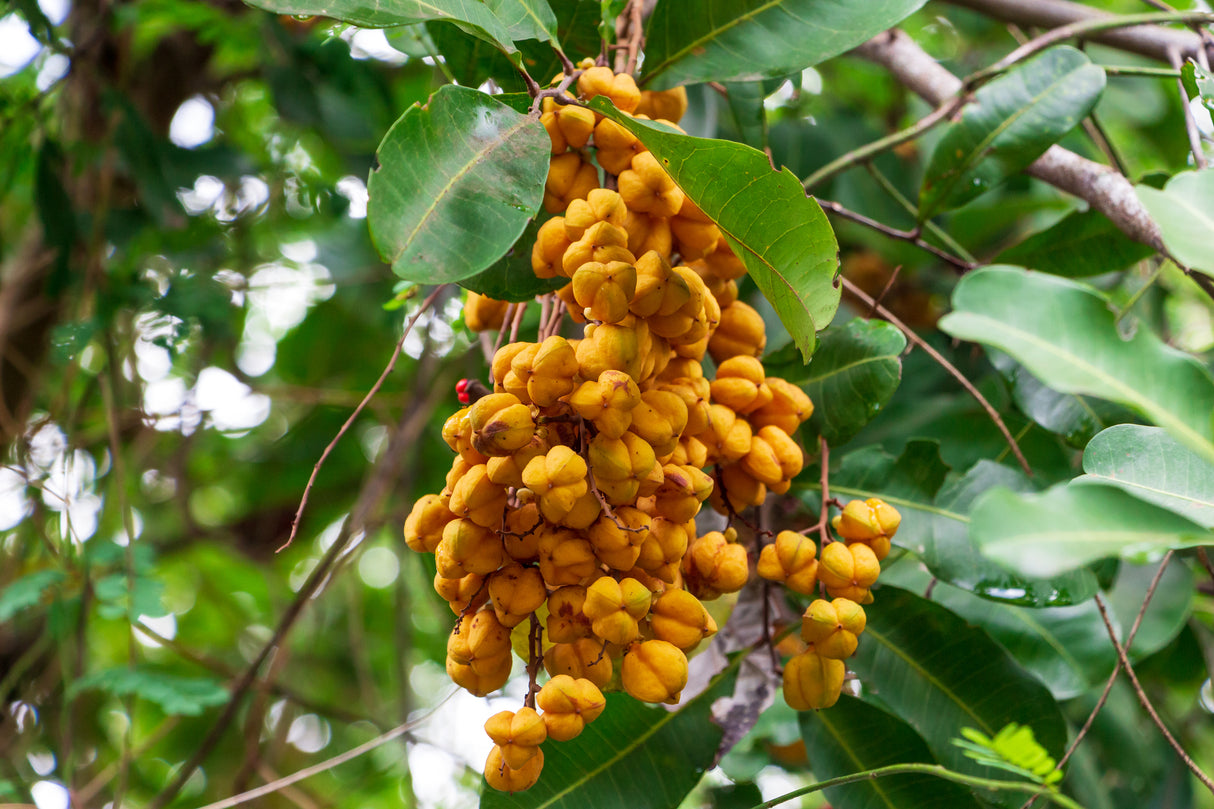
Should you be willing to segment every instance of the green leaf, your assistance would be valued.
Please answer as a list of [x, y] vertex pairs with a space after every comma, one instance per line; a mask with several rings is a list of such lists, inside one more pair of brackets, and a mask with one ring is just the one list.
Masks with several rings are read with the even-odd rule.
[[[1139, 629], [1129, 650], [1129, 656], [1134, 660], [1147, 657], [1165, 648], [1179, 635], [1187, 623], [1193, 608], [1195, 577], [1193, 571], [1186, 565], [1177, 560], [1172, 560], [1165, 571], [1144, 614]], [[1108, 594], [1108, 601], [1120, 626], [1122, 640], [1126, 638], [1140, 611], [1151, 582], [1158, 573], [1159, 563], [1147, 565], [1121, 565], [1116, 580]]]
[[[910, 725], [880, 708], [844, 693], [830, 709], [800, 713], [802, 731], [816, 780], [824, 780], [895, 764], [916, 762], [938, 764], [921, 736]], [[979, 805], [970, 791], [958, 784], [925, 774], [909, 774], [881, 778], [827, 789], [824, 793], [831, 806], [841, 809], [937, 809], [944, 806], [953, 809], [976, 809]]]
[[838, 261], [838, 244], [820, 205], [806, 196], [797, 178], [789, 170], [774, 171], [764, 153], [738, 143], [688, 136], [620, 113], [601, 95], [588, 105], [632, 132], [648, 148], [689, 198], [718, 225], [733, 251], [741, 258], [753, 280], [770, 302], [807, 362], [813, 352], [816, 331], [828, 326], [838, 306], [841, 290], [834, 284]]
[[166, 714], [195, 716], [200, 714], [207, 708], [226, 703], [231, 695], [218, 681], [208, 678], [179, 676], [144, 667], [130, 668], [115, 668], [93, 672], [73, 682], [69, 690], [69, 696], [88, 690], [98, 690], [118, 697], [133, 696], [158, 704]]
[[709, 0], [691, 9], [677, 2], [659, 2], [647, 27], [645, 63], [641, 83], [658, 89], [705, 81], [744, 81], [788, 75], [847, 51], [896, 24], [924, 5], [924, 0], [871, 0], [862, 4], [841, 0]]
[[[389, 3], [381, 3], [374, 0], [247, 0], [248, 4], [277, 14], [300, 16], [314, 15], [327, 17], [365, 27], [380, 28], [433, 21], [449, 21], [471, 35], [492, 44], [508, 54], [517, 52], [511, 32], [505, 24], [495, 16], [488, 4], [479, 0], [393, 0]], [[518, 4], [524, 0], [513, 0]]]
[[1136, 420], [1136, 416], [1124, 407], [1100, 399], [1059, 392], [1045, 385], [1025, 368], [997, 351], [991, 360], [1009, 382], [1014, 402], [1025, 415], [1049, 431], [1060, 435], [1072, 447], [1082, 447], [1100, 431], [1115, 424]]
[[[1024, 670], [988, 636], [942, 606], [898, 588], [882, 586], [874, 592], [875, 602], [865, 607], [868, 622], [857, 652], [848, 665], [860, 675], [865, 691], [874, 691], [881, 701], [918, 731], [939, 762], [950, 769], [990, 778], [991, 771], [965, 756], [952, 742], [961, 727], [973, 727], [991, 736], [1011, 721], [1028, 725], [1050, 754], [1060, 756], [1066, 741], [1065, 721], [1048, 690]], [[1024, 801], [1021, 796], [991, 796], [1002, 805], [1017, 806]]]
[[1155, 250], [1150, 246], [1131, 240], [1102, 213], [1090, 209], [1071, 213], [1052, 226], [1031, 236], [999, 254], [992, 262], [1017, 265], [1064, 277], [1076, 278], [1093, 276], [1122, 270], [1154, 254]]
[[932, 575], [924, 570], [913, 557], [908, 556], [882, 570], [881, 582], [924, 593], [931, 586], [931, 600], [941, 604], [973, 625], [983, 629], [1024, 667], [1046, 685], [1056, 700], [1072, 698], [1103, 682], [1115, 665], [1115, 653], [1108, 641], [1106, 629], [1093, 600], [1076, 605], [1043, 609], [993, 601], [942, 581], [931, 584]]
[[1084, 119], [1095, 105], [1105, 87], [1105, 72], [1079, 51], [1067, 46], [1057, 46], [976, 90], [974, 101], [963, 109], [961, 119], [949, 125], [934, 150], [928, 164], [920, 194], [919, 215], [925, 221], [941, 209], [957, 207], [987, 191], [1021, 171]]
[[1058, 486], [1041, 494], [1021, 495], [1000, 487], [989, 491], [975, 503], [970, 533], [985, 555], [1028, 576], [1041, 577], [1053, 576], [1103, 558], [1117, 556], [1141, 563], [1166, 550], [1214, 543], [1214, 534], [1168, 510], [1126, 495], [1123, 490], [1107, 485], [1090, 484], [1075, 486]]
[[44, 570], [31, 573], [16, 579], [0, 590], [0, 623], [5, 623], [22, 611], [40, 603], [47, 590], [63, 582], [66, 578], [65, 574], [57, 570]]
[[1011, 722], [992, 737], [968, 727], [960, 729], [964, 739], [953, 740], [955, 744], [962, 748], [968, 756], [978, 762], [1004, 769], [1041, 784], [1055, 784], [1063, 778], [1063, 772], [1055, 767], [1056, 762], [1034, 738], [1031, 728]]
[[569, 283], [569, 279], [562, 276], [546, 279], [537, 278], [532, 267], [530, 248], [541, 224], [538, 217], [529, 222], [520, 238], [507, 254], [487, 269], [469, 278], [460, 281], [460, 285], [468, 289], [496, 299], [514, 302], [528, 301], [539, 295], [554, 291]]
[[1078, 604], [1090, 598], [1099, 589], [1096, 578], [1089, 570], [1077, 570], [1050, 578], [1027, 577], [994, 562], [982, 554], [970, 537], [970, 516], [976, 500], [985, 492], [994, 487], [1005, 487], [1018, 491], [1033, 491], [1032, 483], [1018, 470], [982, 459], [961, 478], [944, 485], [935, 499], [922, 544], [918, 546], [906, 545], [916, 552], [933, 575], [985, 599], [1029, 607], [1053, 607]]
[[1214, 258], [1211, 254], [1209, 239], [1214, 230], [1214, 168], [1198, 171], [1188, 171], [1177, 174], [1160, 190], [1141, 184], [1134, 186], [1139, 199], [1158, 225], [1165, 247], [1177, 260], [1191, 268], [1214, 276]]
[[512, 39], [516, 41], [534, 39], [543, 42], [551, 41], [556, 47], [560, 47], [557, 29], [557, 18], [546, 0], [484, 0], [484, 5], [488, 7], [499, 21], [506, 26]]
[[602, 715], [570, 742], [546, 742], [542, 747], [545, 756], [543, 776], [531, 790], [510, 795], [484, 789], [480, 809], [615, 809], [645, 806], [678, 806], [714, 761], [723, 731], [712, 719], [712, 702], [732, 692], [741, 655], [701, 694], [675, 712], [648, 706], [622, 693], [607, 693], [607, 705]]
[[1139, 412], [1214, 463], [1214, 426], [1210, 423], [1214, 405], [1214, 380], [1203, 366], [1191, 356], [1165, 345], [1141, 324], [1131, 339], [1121, 339], [1107, 300], [1086, 285], [1007, 266], [986, 268], [967, 275], [958, 283], [953, 296], [954, 311], [940, 320], [940, 329], [955, 337], [991, 345], [1009, 354], [1050, 387], [1060, 392], [1092, 395], [1124, 404]]
[[901, 379], [901, 352], [906, 348], [906, 338], [900, 330], [884, 320], [868, 320], [856, 317], [843, 326], [828, 328], [822, 333], [819, 346], [807, 368], [808, 375], [803, 384], [815, 406], [809, 425], [812, 430], [826, 439], [832, 447], [849, 441], [880, 412], [896, 391]]
[[409, 281], [430, 284], [462, 280], [480, 272], [502, 256], [518, 238], [541, 203], [551, 145], [540, 123], [477, 91], [448, 84], [439, 90], [425, 106], [412, 106], [390, 129], [377, 151], [380, 167], [372, 172], [368, 184], [368, 223], [375, 246], [397, 275]]
[[726, 89], [725, 98], [727, 107], [738, 134], [737, 140], [756, 149], [764, 149], [767, 145], [768, 124], [764, 102], [767, 91], [764, 82], [732, 82], [724, 85]]
[[1214, 466], [1182, 445], [1160, 428], [1123, 424], [1106, 429], [1095, 437], [1086, 447], [1083, 460], [1085, 475], [1076, 479], [1076, 483], [1099, 483], [1118, 487], [1138, 498], [1166, 508], [1206, 528], [1214, 528]]

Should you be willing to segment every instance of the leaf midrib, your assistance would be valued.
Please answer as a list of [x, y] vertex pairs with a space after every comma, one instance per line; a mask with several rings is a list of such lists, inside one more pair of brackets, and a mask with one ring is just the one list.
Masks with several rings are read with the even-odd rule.
[[[853, 749], [836, 730], [827, 717], [828, 711], [818, 711], [815, 719], [824, 725], [837, 744], [844, 752], [855, 767], [855, 772], [871, 769], [855, 753]], [[876, 792], [884, 805], [892, 809], [899, 809], [888, 796], [879, 779], [870, 779], [865, 783]]]
[[722, 32], [727, 31], [742, 23], [747, 22], [759, 14], [783, 4], [784, 0], [770, 0], [747, 13], [734, 18], [724, 25], [709, 29], [704, 35], [688, 44], [683, 48], [667, 56], [665, 60], [657, 65], [652, 72], [647, 72], [642, 82], [648, 84], [651, 79], [659, 75], [671, 65], [707, 41], [716, 37]]
[[877, 362], [896, 361], [899, 353], [894, 354], [866, 357], [860, 359], [842, 366], [839, 366], [820, 376], [815, 377], [813, 376], [808, 377], [805, 384], [813, 384], [861, 366]]

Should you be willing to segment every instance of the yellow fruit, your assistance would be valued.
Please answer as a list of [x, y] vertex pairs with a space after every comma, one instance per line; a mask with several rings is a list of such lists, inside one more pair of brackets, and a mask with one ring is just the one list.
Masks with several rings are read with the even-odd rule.
[[499, 301], [469, 290], [463, 312], [465, 325], [472, 331], [479, 332], [500, 329], [507, 309], [511, 304], [506, 301]]
[[543, 767], [543, 752], [536, 747], [536, 754], [528, 759], [519, 769], [511, 768], [505, 761], [502, 748], [496, 744], [488, 756], [484, 771], [484, 776], [488, 785], [499, 791], [511, 793], [527, 790], [537, 782]]
[[871, 498], [865, 501], [853, 500], [844, 505], [843, 513], [832, 520], [832, 526], [848, 544], [859, 543], [867, 545], [872, 549], [878, 560], [884, 559], [890, 549], [890, 541], [900, 525], [901, 515], [897, 510], [878, 498]]
[[586, 197], [590, 191], [599, 186], [598, 173], [593, 165], [583, 162], [579, 154], [573, 151], [553, 156], [550, 166], [544, 193], [544, 207], [550, 213], [561, 213], [572, 200]]
[[448, 506], [449, 499], [436, 494], [427, 494], [417, 500], [404, 525], [404, 537], [409, 548], [418, 552], [434, 553], [441, 541], [446, 524], [455, 519], [456, 515], [451, 512]]
[[573, 242], [567, 237], [563, 217], [556, 216], [550, 219], [540, 226], [532, 252], [532, 269], [538, 278], [551, 278], [561, 274], [564, 253]]
[[605, 66], [597, 66], [585, 70], [579, 77], [577, 83], [578, 94], [584, 99], [588, 100], [599, 95], [606, 95], [618, 109], [631, 114], [640, 102], [641, 94], [632, 76], [626, 73], [614, 74], [610, 68]]
[[586, 597], [586, 588], [579, 585], [566, 585], [558, 588], [547, 597], [548, 613], [546, 624], [548, 640], [560, 644], [571, 643], [588, 635], [590, 630], [590, 622], [582, 612]]
[[501, 568], [489, 577], [487, 586], [496, 616], [505, 627], [513, 627], [520, 623], [545, 602], [547, 594], [544, 580], [538, 568], [532, 567], [525, 567], [517, 563], [512, 563]]
[[606, 652], [602, 641], [584, 637], [569, 643], [556, 643], [544, 652], [544, 666], [549, 675], [554, 677], [563, 674], [576, 679], [585, 678], [601, 689], [607, 686], [611, 681], [614, 671], [612, 659]]
[[513, 395], [506, 393], [494, 393], [483, 397], [468, 408], [468, 417], [472, 430], [472, 445], [478, 452], [489, 457], [510, 455], [526, 446], [532, 439], [535, 427], [530, 408]]
[[802, 619], [801, 637], [808, 643], [812, 643], [818, 654], [824, 657], [843, 660], [854, 654], [858, 643], [858, 635], [863, 631], [865, 624], [865, 614], [862, 607], [849, 599], [837, 598], [830, 602], [818, 598], [807, 607]]
[[677, 87], [667, 90], [659, 91], [641, 90], [640, 100], [635, 111], [636, 115], [645, 115], [654, 119], [664, 119], [677, 124], [686, 112], [688, 105], [686, 87]]
[[785, 666], [783, 677], [783, 691], [786, 703], [796, 711], [814, 710], [830, 707], [836, 703], [841, 692], [846, 672], [845, 664], [840, 660], [823, 657], [811, 650], [792, 657]]
[[650, 151], [637, 154], [632, 160], [630, 168], [619, 175], [619, 184], [620, 194], [629, 209], [654, 216], [671, 217], [678, 213], [685, 199], [684, 194], [665, 171]]
[[531, 707], [522, 707], [517, 712], [502, 711], [490, 717], [484, 725], [485, 731], [492, 741], [500, 748], [502, 758], [508, 767], [517, 770], [521, 768], [536, 755], [540, 754], [539, 747], [547, 738], [546, 726], [541, 716]]
[[556, 124], [564, 138], [568, 148], [579, 149], [585, 146], [594, 130], [595, 122], [595, 113], [588, 109], [570, 104], [558, 107], [555, 114]]
[[452, 491], [449, 504], [450, 509], [455, 515], [468, 518], [478, 525], [493, 529], [500, 528], [505, 511], [507, 495], [505, 490], [492, 482], [488, 477], [486, 464], [478, 464], [469, 469], [456, 483]]
[[794, 531], [780, 531], [774, 542], [762, 548], [756, 571], [760, 576], [771, 581], [782, 582], [793, 591], [806, 595], [812, 594], [816, 586], [818, 566], [816, 542]]
[[621, 671], [621, 680], [624, 690], [633, 697], [644, 702], [677, 704], [688, 677], [687, 659], [683, 652], [673, 644], [660, 639], [633, 644], [624, 655]]
[[581, 238], [587, 229], [599, 222], [607, 222], [615, 227], [627, 229], [628, 213], [622, 199], [616, 191], [599, 188], [591, 191], [585, 200], [576, 200], [571, 203], [563, 219], [564, 234], [570, 243]]
[[818, 577], [832, 597], [849, 599], [858, 603], [870, 603], [871, 597], [869, 590], [880, 574], [880, 563], [873, 550], [866, 545], [858, 543], [849, 546], [841, 542], [833, 542], [821, 550]]
[[746, 551], [742, 545], [728, 542], [721, 532], [710, 532], [692, 542], [682, 564], [688, 590], [702, 598], [714, 598], [723, 593], [740, 591], [749, 577], [749, 570]]
[[503, 564], [505, 554], [500, 536], [494, 531], [477, 524], [471, 520], [460, 518], [447, 523], [443, 532], [443, 537], [435, 551], [437, 572], [445, 578], [460, 578], [471, 573], [486, 575], [495, 571]]
[[484, 585], [485, 577], [479, 574], [468, 574], [459, 578], [445, 578], [437, 574], [434, 578], [434, 587], [439, 596], [448, 602], [452, 611], [458, 615], [475, 611], [487, 601], [488, 593]]
[[618, 261], [607, 264], [592, 261], [582, 264], [574, 273], [572, 279], [574, 297], [588, 319], [609, 323], [616, 323], [624, 319], [629, 313], [629, 304], [635, 294], [637, 273], [633, 265]]
[[558, 586], [578, 584], [596, 572], [598, 563], [591, 544], [574, 532], [564, 529], [554, 529], [543, 532], [539, 542], [539, 566], [545, 581], [549, 586]]
[[708, 347], [709, 353], [718, 364], [732, 357], [745, 355], [760, 356], [766, 344], [765, 326], [761, 317], [756, 310], [741, 301], [736, 301], [721, 311], [719, 324], [709, 340]]
[[575, 679], [567, 675], [553, 676], [541, 689], [536, 698], [536, 704], [541, 709], [549, 737], [557, 741], [567, 741], [577, 736], [587, 724], [597, 718], [605, 707], [605, 700], [596, 685], [586, 678]]
[[766, 382], [773, 395], [772, 401], [751, 413], [749, 418], [754, 428], [758, 430], [768, 426], [776, 426], [789, 436], [794, 435], [802, 422], [809, 419], [813, 412], [813, 405], [808, 396], [803, 390], [780, 378], [768, 377]]
[[717, 625], [700, 601], [687, 591], [671, 589], [665, 592], [654, 601], [649, 618], [651, 628], [655, 637], [668, 642], [685, 651], [694, 648], [699, 642], [717, 632]]

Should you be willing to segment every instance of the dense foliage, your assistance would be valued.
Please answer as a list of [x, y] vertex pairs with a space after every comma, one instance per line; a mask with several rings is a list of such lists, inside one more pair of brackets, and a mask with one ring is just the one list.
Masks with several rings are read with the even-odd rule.
[[[787, 806], [995, 806], [1214, 807], [1214, 564], [1214, 250], [1213, 14], [1130, 0], [1084, 5], [1063, 0], [702, 0], [444, 0], [75, 1], [17, 0], [0, 22], [0, 804], [202, 806], [237, 796], [269, 806], [748, 807], [800, 790]], [[715, 227], [747, 270], [728, 291], [763, 316], [765, 373], [804, 389], [815, 409], [798, 431], [805, 470], [756, 508], [720, 507], [748, 550], [751, 565], [785, 528], [827, 538], [844, 502], [879, 497], [902, 515], [837, 705], [796, 713], [779, 689], [809, 597], [759, 579], [710, 606], [717, 636], [690, 660], [690, 680], [677, 709], [653, 708], [617, 691], [587, 733], [545, 749], [543, 778], [528, 792], [482, 794], [486, 718], [522, 705], [535, 664], [486, 699], [454, 691], [443, 668], [455, 614], [434, 590], [435, 557], [406, 549], [401, 530], [417, 499], [443, 489], [454, 455], [442, 435], [463, 378], [489, 382], [489, 360], [510, 335], [474, 330], [466, 290], [513, 302], [517, 339], [582, 329], [555, 319], [565, 278], [536, 278], [531, 251], [542, 223], [566, 205], [548, 175], [554, 147], [539, 115], [563, 107], [626, 131]], [[682, 131], [630, 117], [575, 82], [550, 83], [584, 57], [633, 76], [642, 92], [687, 88]], [[601, 156], [593, 184], [617, 182]]]

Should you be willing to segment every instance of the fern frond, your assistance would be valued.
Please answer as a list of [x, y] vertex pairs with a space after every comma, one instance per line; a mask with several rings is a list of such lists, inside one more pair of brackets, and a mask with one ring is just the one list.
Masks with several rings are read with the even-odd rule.
[[1040, 784], [1051, 787], [1063, 778], [1063, 773], [1056, 765], [1055, 761], [1035, 738], [1030, 727], [1010, 722], [992, 737], [972, 728], [962, 728], [960, 732], [964, 739], [954, 739], [953, 743], [962, 748], [967, 756], [982, 764], [1018, 774]]

